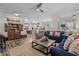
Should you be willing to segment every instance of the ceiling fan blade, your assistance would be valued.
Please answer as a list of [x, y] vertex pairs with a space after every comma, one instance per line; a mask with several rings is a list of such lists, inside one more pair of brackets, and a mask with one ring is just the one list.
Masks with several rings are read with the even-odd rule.
[[40, 9], [40, 12], [45, 13], [44, 10]]
[[37, 8], [40, 8], [42, 5], [42, 3], [38, 3], [40, 4], [36, 5]]

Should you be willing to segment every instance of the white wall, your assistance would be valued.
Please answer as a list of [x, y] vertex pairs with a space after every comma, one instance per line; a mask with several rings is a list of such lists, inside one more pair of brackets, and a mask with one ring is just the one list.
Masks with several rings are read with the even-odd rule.
[[[73, 29], [74, 27], [74, 22], [76, 22], [75, 25], [76, 23], [75, 27], [78, 28], [79, 28], [79, 15], [77, 15], [73, 20], [73, 17], [66, 17], [60, 18], [60, 19], [59, 23], [61, 24], [65, 24], [70, 28], [68, 29]], [[61, 30], [61, 29], [60, 28], [60, 30]]]
[[[32, 19], [33, 18], [27, 19], [31, 22], [35, 21], [34, 22], [36, 21], [36, 23], [40, 23], [44, 25], [45, 25], [49, 24], [50, 28], [49, 26], [50, 29], [48, 30], [54, 30], [58, 27], [56, 27], [56, 22], [53, 22], [57, 20], [55, 18], [55, 20], [51, 17], [47, 18], [42, 18], [38, 19], [40, 18]], [[32, 26], [31, 25], [31, 27], [32, 27]]]
[[21, 35], [26, 35], [27, 33], [25, 29], [24, 20], [22, 17], [20, 20], [20, 22], [23, 26], [23, 31], [21, 31]]
[[5, 32], [5, 25], [6, 21], [5, 17], [1, 16], [0, 19], [0, 33], [6, 36], [7, 36], [7, 32]]
[[33, 20], [37, 22], [40, 22], [46, 25], [47, 24], [49, 23], [50, 25], [50, 30], [58, 30], [58, 27], [59, 17], [55, 16], [47, 18], [39, 18], [41, 19], [38, 18], [34, 19], [30, 18], [27, 20], [32, 21], [33, 21]]

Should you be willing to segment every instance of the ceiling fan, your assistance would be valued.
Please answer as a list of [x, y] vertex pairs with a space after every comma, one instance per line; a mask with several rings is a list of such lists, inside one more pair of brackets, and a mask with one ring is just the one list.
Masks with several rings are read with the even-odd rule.
[[44, 10], [41, 9], [41, 8], [43, 4], [44, 3], [40, 3], [36, 5], [36, 9], [34, 10], [39, 11], [41, 11], [39, 12], [45, 13]]

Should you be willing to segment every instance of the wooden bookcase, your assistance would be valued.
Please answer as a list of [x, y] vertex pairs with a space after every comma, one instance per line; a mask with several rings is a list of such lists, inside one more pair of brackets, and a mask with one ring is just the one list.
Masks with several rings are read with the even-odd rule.
[[[7, 26], [8, 28], [4, 31], [8, 32], [7, 36], [8, 34], [8, 40], [19, 39], [21, 38], [21, 32], [23, 29], [21, 28], [23, 28], [21, 24], [12, 24], [10, 22]], [[6, 27], [5, 26], [5, 28], [6, 28]]]
[[23, 25], [19, 23], [21, 22], [19, 20], [15, 20], [12, 18], [13, 19], [7, 18], [7, 23], [5, 25], [5, 31], [6, 31], [8, 36], [8, 40], [20, 39], [21, 37], [21, 31], [23, 31]]

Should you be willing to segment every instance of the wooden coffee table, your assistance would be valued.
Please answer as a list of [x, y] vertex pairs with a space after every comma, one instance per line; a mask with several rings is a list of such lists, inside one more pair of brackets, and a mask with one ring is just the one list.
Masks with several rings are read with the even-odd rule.
[[[32, 41], [32, 48], [33, 48], [40, 51], [39, 51], [44, 53], [48, 55], [49, 52], [48, 49], [51, 45], [54, 45], [56, 41], [55, 40], [41, 40], [41, 39], [40, 40], [34, 40], [34, 41]], [[37, 47], [38, 46], [42, 47], [43, 49], [40, 49], [39, 47]], [[45, 49], [45, 50], [44, 50]]]

